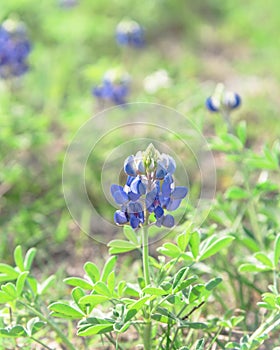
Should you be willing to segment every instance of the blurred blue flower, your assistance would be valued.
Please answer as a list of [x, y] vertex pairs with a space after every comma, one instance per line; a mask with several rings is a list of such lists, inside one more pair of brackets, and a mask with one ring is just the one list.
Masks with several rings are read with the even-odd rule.
[[134, 230], [146, 222], [148, 224], [149, 215], [153, 214], [156, 221], [155, 224], [158, 226], [172, 227], [175, 223], [173, 216], [169, 214], [165, 214], [165, 211], [174, 211], [180, 206], [182, 199], [186, 197], [188, 191], [186, 187], [180, 186], [175, 187], [173, 176], [176, 166], [175, 160], [167, 154], [160, 154], [151, 143], [148, 147], [145, 152], [139, 152], [135, 155], [129, 156], [124, 163], [124, 170], [127, 175], [127, 179], [126, 183], [123, 187], [115, 184], [111, 185], [111, 193], [116, 203], [121, 206], [121, 209], [116, 211], [114, 217], [115, 223], [119, 225], [130, 224]]
[[92, 94], [98, 99], [105, 101], [109, 101], [117, 105], [126, 104], [126, 98], [129, 92], [129, 82], [130, 80], [128, 74], [122, 74], [117, 70], [110, 70], [104, 75], [101, 86], [97, 86], [92, 89]]
[[74, 7], [78, 5], [78, 0], [58, 0], [58, 6], [60, 6], [62, 8], [69, 9]]
[[0, 76], [5, 79], [20, 76], [28, 71], [29, 68], [27, 62], [27, 58], [31, 50], [31, 46], [30, 42], [27, 37], [26, 33], [26, 29], [23, 23], [12, 20], [6, 20], [0, 27]]
[[229, 91], [226, 91], [224, 85], [220, 83], [216, 87], [213, 95], [209, 97], [208, 97], [205, 104], [207, 109], [212, 112], [217, 112], [230, 111], [240, 106], [241, 102], [241, 98], [237, 93]]
[[144, 36], [144, 31], [142, 27], [136, 22], [131, 20], [123, 20], [117, 25], [116, 32], [116, 40], [119, 45], [124, 46], [129, 46], [139, 48], [143, 47], [145, 43]]

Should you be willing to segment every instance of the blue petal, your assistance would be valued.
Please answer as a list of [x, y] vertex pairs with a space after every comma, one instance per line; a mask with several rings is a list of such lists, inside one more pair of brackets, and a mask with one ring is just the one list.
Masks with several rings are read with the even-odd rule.
[[164, 178], [167, 174], [166, 168], [165, 170], [160, 164], [157, 164], [156, 175], [156, 179], [160, 179], [160, 180]]
[[237, 94], [235, 92], [235, 102], [231, 107], [232, 109], [233, 107], [233, 109], [238, 107], [241, 103], [241, 97]]
[[130, 187], [132, 192], [135, 193], [142, 195], [144, 195], [146, 192], [146, 186], [144, 185], [139, 177], [138, 177], [132, 182]]
[[208, 98], [207, 99], [205, 104], [208, 110], [212, 112], [217, 112], [220, 110], [213, 104], [212, 97], [210, 97]]
[[114, 215], [114, 220], [116, 224], [121, 225], [122, 225], [128, 222], [128, 220], [125, 213], [119, 210], [117, 210]]
[[171, 187], [169, 181], [165, 180], [164, 179], [162, 186], [162, 191], [163, 197], [169, 197], [171, 193]]
[[140, 221], [135, 215], [131, 215], [130, 218], [130, 224], [133, 229], [136, 229], [139, 225]]
[[134, 194], [131, 190], [128, 194], [128, 196], [129, 200], [133, 201], [137, 201], [140, 197], [142, 195], [135, 193]]
[[158, 192], [157, 188], [154, 188], [153, 190], [148, 193], [147, 192], [145, 203], [146, 201], [146, 206], [149, 211], [151, 210], [149, 209], [153, 204], [156, 198]]
[[162, 223], [163, 226], [170, 228], [174, 226], [175, 225], [175, 221], [173, 216], [168, 214], [169, 215], [164, 216]]
[[176, 163], [174, 159], [170, 156], [168, 156], [168, 160], [169, 160], [168, 164], [167, 171], [169, 174], [173, 174], [175, 172], [176, 168]]
[[125, 160], [124, 165], [124, 170], [128, 176], [129, 175], [135, 177], [137, 175], [137, 171], [136, 166], [134, 159], [134, 156], [131, 155]]
[[164, 211], [161, 206], [157, 206], [154, 211], [155, 216], [157, 219], [163, 216], [164, 212]]
[[123, 204], [128, 201], [128, 196], [126, 192], [124, 192], [123, 188], [121, 186], [114, 184], [112, 185], [111, 186], [111, 193], [114, 199], [117, 204]]
[[175, 200], [170, 200], [166, 207], [167, 210], [169, 211], [173, 211], [177, 209], [180, 205], [181, 203], [181, 199], [173, 199]]
[[132, 182], [135, 178], [136, 177], [130, 176], [127, 177], [126, 185], [130, 186]]
[[188, 189], [186, 187], [182, 186], [178, 186], [177, 188], [176, 186], [171, 195], [172, 199], [182, 199], [187, 195], [188, 191]]

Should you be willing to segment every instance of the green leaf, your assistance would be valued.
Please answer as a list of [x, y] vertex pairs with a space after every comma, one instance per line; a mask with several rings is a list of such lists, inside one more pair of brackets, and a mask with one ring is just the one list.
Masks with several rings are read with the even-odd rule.
[[13, 337], [26, 337], [28, 335], [26, 331], [23, 326], [19, 325], [17, 325], [13, 327], [12, 328], [9, 332], [9, 335]]
[[82, 305], [88, 304], [93, 308], [98, 305], [103, 303], [104, 302], [109, 300], [109, 297], [104, 295], [99, 295], [91, 294], [93, 295], [88, 295], [84, 296], [79, 299], [79, 304], [84, 304]]
[[232, 186], [226, 191], [225, 196], [226, 199], [237, 200], [246, 199], [250, 197], [250, 194], [245, 190], [241, 188], [236, 186]]
[[150, 298], [149, 296], [146, 296], [129, 305], [129, 309], [126, 316], [125, 321], [126, 322], [128, 321], [136, 315], [137, 313]]
[[3, 282], [17, 279], [17, 278], [19, 274], [14, 268], [9, 265], [2, 263], [0, 263], [0, 282]]
[[37, 280], [32, 276], [28, 275], [30, 276], [27, 277], [28, 283], [32, 291], [35, 295], [38, 293], [39, 287]]
[[280, 234], [278, 234], [275, 240], [274, 249], [274, 267], [277, 268], [279, 262], [280, 256]]
[[22, 249], [20, 245], [16, 247], [14, 251], [14, 259], [16, 264], [20, 270], [20, 271], [24, 271], [24, 262], [23, 260]]
[[135, 233], [135, 232], [130, 225], [126, 225], [123, 227], [123, 231], [125, 236], [128, 240], [132, 242], [136, 245], [139, 245], [138, 239], [136, 234]]
[[195, 281], [198, 279], [198, 276], [192, 276], [186, 280], [181, 282], [174, 291], [174, 293], [176, 293], [180, 291], [185, 289]]
[[81, 298], [85, 296], [85, 293], [83, 289], [79, 287], [75, 287], [72, 291], [71, 295], [72, 295], [73, 300], [74, 300], [76, 305], [82, 310], [82, 312], [85, 312], [85, 309], [83, 308], [81, 309], [80, 304], [79, 302]]
[[13, 301], [15, 298], [9, 295], [2, 291], [0, 291], [0, 304], [4, 304], [8, 302]]
[[64, 279], [63, 282], [69, 285], [77, 287], [75, 286], [77, 286], [82, 288], [86, 290], [93, 290], [94, 286], [87, 281], [81, 278], [77, 277], [71, 277]]
[[204, 350], [204, 342], [205, 344], [204, 339], [201, 339], [197, 342], [195, 350]]
[[6, 284], [1, 286], [2, 291], [4, 292], [15, 299], [16, 299], [17, 295], [17, 293], [16, 288], [14, 284], [10, 282], [6, 283]]
[[85, 271], [93, 283], [95, 283], [100, 280], [100, 273], [98, 268], [95, 264], [91, 262], [87, 262], [86, 264], [85, 262], [84, 269]]
[[25, 256], [24, 263], [24, 268], [27, 272], [28, 271], [30, 270], [34, 259], [37, 251], [37, 249], [33, 247], [34, 248], [30, 248], [27, 252]]
[[266, 269], [257, 266], [254, 264], [248, 263], [244, 263], [246, 264], [242, 264], [239, 268], [239, 271], [242, 272], [251, 272], [255, 273], [258, 272], [263, 271]]
[[110, 292], [112, 294], [114, 293], [115, 285], [115, 273], [113, 270], [109, 275], [107, 279], [107, 285]]
[[259, 251], [259, 247], [255, 240], [250, 237], [244, 237], [242, 238], [238, 238], [243, 245], [244, 243], [244, 247], [245, 246], [254, 253]]
[[18, 278], [16, 284], [16, 289], [17, 295], [18, 297], [22, 295], [21, 294], [23, 290], [26, 279], [29, 273], [28, 271], [25, 271], [21, 273]]
[[152, 287], [146, 287], [143, 289], [143, 293], [147, 294], [160, 296], [168, 294], [166, 292], [166, 291], [160, 288]]
[[97, 334], [101, 334], [111, 332], [113, 329], [113, 325], [112, 323], [108, 323], [106, 324], [102, 324], [91, 326], [85, 329], [78, 330], [77, 334], [80, 336], [89, 336]]
[[211, 279], [205, 286], [206, 290], [210, 291], [216, 287], [216, 286], [222, 282], [222, 278], [218, 277], [217, 278]]
[[200, 238], [200, 234], [196, 231], [195, 231], [193, 232], [192, 232], [189, 243], [190, 243], [190, 246], [193, 257], [196, 259], [199, 253]]
[[110, 247], [109, 250], [109, 254], [111, 255], [115, 255], [124, 253], [134, 250], [135, 248], [130, 249], [126, 248]]
[[60, 317], [74, 319], [79, 319], [84, 317], [84, 314], [67, 304], [62, 302], [54, 302], [56, 303], [52, 303], [49, 307], [50, 310], [54, 312], [54, 314], [56, 317]]
[[242, 143], [244, 145], [245, 145], [247, 137], [247, 128], [246, 121], [242, 121], [238, 124], [237, 129], [237, 135]]
[[151, 315], [151, 317], [152, 319], [157, 321], [160, 322], [167, 324], [170, 322], [168, 317], [166, 316], [164, 316], [158, 313], [155, 313]]
[[168, 256], [172, 258], [177, 258], [181, 253], [181, 251], [179, 247], [172, 243], [166, 243], [162, 245], [164, 246], [158, 248], [157, 251], [162, 254]]
[[182, 279], [186, 279], [185, 278], [189, 270], [189, 268], [188, 267], [184, 267], [182, 268], [178, 271], [174, 277], [174, 280], [172, 285], [172, 289], [174, 290]]
[[116, 264], [117, 258], [116, 256], [113, 256], [109, 258], [105, 264], [102, 274], [101, 279], [102, 282], [106, 282], [109, 275], [113, 270], [114, 269]]
[[40, 320], [38, 317], [35, 317], [31, 319], [27, 322], [27, 331], [29, 336], [31, 336], [33, 335], [41, 329], [46, 323], [41, 321]]
[[178, 246], [181, 250], [183, 252], [185, 251], [189, 243], [189, 241], [191, 236], [191, 232], [188, 230], [187, 230], [181, 234], [177, 237], [177, 242]]
[[124, 293], [127, 295], [135, 297], [139, 297], [139, 290], [138, 286], [135, 285], [130, 283], [127, 283], [124, 290]]
[[128, 241], [122, 240], [113, 240], [109, 242], [108, 245], [111, 248], [117, 248], [121, 253], [126, 252], [139, 248], [140, 246]]
[[199, 261], [201, 261], [215, 254], [230, 244], [235, 238], [232, 236], [224, 236], [226, 237], [222, 237], [214, 241], [210, 246], [206, 248], [202, 254], [199, 259]]
[[199, 329], [203, 329], [207, 328], [207, 324], [200, 322], [192, 322], [182, 321], [180, 325], [180, 327], [186, 328]]
[[273, 269], [273, 262], [269, 259], [267, 255], [261, 252], [258, 252], [254, 254], [254, 257], [259, 261], [265, 266], [269, 268]]
[[95, 284], [94, 289], [96, 293], [110, 297], [111, 297], [111, 293], [107, 286], [104, 282], [103, 282], [100, 281]]

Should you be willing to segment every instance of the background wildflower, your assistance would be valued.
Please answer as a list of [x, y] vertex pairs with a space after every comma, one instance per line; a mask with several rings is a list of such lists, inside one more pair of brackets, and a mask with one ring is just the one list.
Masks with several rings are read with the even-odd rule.
[[117, 69], [113, 69], [106, 72], [102, 80], [102, 85], [96, 86], [92, 89], [92, 93], [96, 98], [100, 100], [112, 102], [114, 104], [118, 105], [126, 103], [126, 98], [129, 92], [130, 78], [128, 74]]
[[31, 46], [30, 42], [27, 37], [25, 25], [21, 22], [15, 21], [16, 20], [7, 19], [0, 27], [0, 76], [4, 79], [8, 79], [12, 77], [16, 77], [21, 75], [27, 72], [29, 67], [27, 62], [27, 58], [31, 50]]
[[116, 39], [117, 43], [121, 46], [127, 46], [139, 48], [143, 47], [145, 42], [144, 37], [144, 31], [142, 27], [135, 21], [131, 20], [123, 20], [117, 25], [116, 32]]

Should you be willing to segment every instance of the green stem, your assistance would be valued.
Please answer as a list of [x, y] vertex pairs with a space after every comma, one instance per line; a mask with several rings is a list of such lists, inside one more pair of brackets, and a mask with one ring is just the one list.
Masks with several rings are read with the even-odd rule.
[[143, 336], [143, 341], [144, 349], [147, 350], [152, 350], [152, 331], [151, 320], [149, 319], [144, 327]]
[[36, 342], [42, 346], [46, 349], [51, 350], [53, 350], [53, 348], [48, 347], [48, 346], [38, 339], [35, 338], [31, 336], [30, 339], [31, 339]]
[[[142, 229], [142, 251], [143, 269], [143, 273], [144, 277], [145, 285], [146, 286], [150, 284], [149, 260], [148, 231], [148, 227], [149, 226], [145, 225]], [[143, 337], [144, 349], [147, 350], [151, 350], [151, 349], [152, 328], [150, 316], [150, 312], [148, 312], [146, 318], [146, 324], [144, 327], [143, 333]]]
[[63, 342], [68, 348], [70, 350], [76, 350], [75, 348], [69, 340], [57, 326], [57, 325], [45, 316], [39, 311], [31, 306], [21, 301], [18, 302], [21, 304], [29, 310], [34, 314], [39, 317], [42, 321], [46, 322], [57, 334]]
[[[271, 315], [266, 322], [263, 323], [250, 337], [249, 341], [250, 347], [252, 344], [253, 340], [257, 338], [263, 334], [264, 333], [268, 334], [270, 332], [280, 325], [280, 315], [277, 311], [276, 315], [274, 314]], [[251, 347], [250, 348], [251, 350], [256, 349], [255, 347]]]
[[149, 262], [149, 256], [148, 237], [148, 227], [146, 226], [144, 226], [142, 230], [142, 246], [143, 252], [142, 250], [143, 267], [143, 271], [145, 283], [146, 286], [150, 284]]

